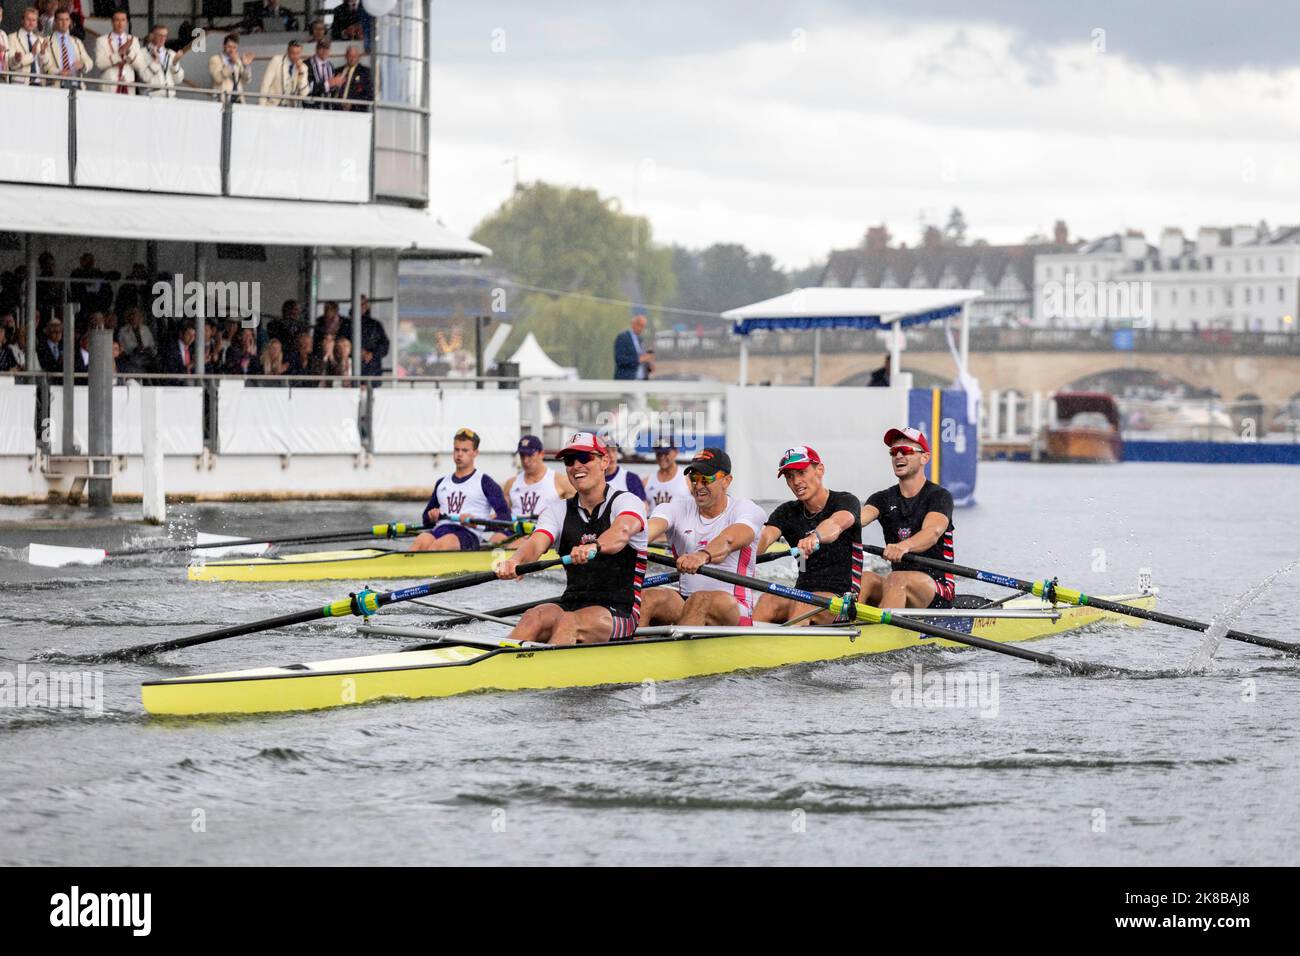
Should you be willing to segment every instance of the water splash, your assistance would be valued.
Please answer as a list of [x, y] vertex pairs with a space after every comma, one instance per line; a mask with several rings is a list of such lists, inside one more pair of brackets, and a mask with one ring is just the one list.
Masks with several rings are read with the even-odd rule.
[[1185, 670], [1192, 673], [1199, 673], [1208, 670], [1227, 632], [1231, 630], [1243, 611], [1249, 606], [1280, 577], [1300, 568], [1300, 558], [1271, 573], [1261, 581], [1246, 590], [1220, 609], [1211, 620], [1202, 640], [1185, 665]]

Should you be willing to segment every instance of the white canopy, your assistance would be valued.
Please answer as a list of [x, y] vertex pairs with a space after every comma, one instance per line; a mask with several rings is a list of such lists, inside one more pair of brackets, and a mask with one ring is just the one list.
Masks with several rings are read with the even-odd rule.
[[0, 183], [0, 208], [4, 209], [4, 228], [12, 232], [109, 238], [130, 234], [145, 240], [295, 246], [309, 245], [396, 250], [449, 258], [490, 256], [488, 248], [452, 233], [422, 210], [386, 204], [358, 204], [164, 194]]
[[529, 332], [524, 340], [509, 361], [519, 364], [519, 376], [527, 378], [560, 379], [577, 379], [577, 374], [574, 368], [560, 366], [547, 354], [537, 341], [533, 333]]
[[[984, 294], [979, 290], [945, 289], [815, 288], [795, 290], [777, 297], [723, 312], [721, 317], [734, 321], [739, 335], [755, 328], [805, 328], [841, 326], [875, 327], [901, 321], [929, 321], [959, 313], [962, 306]], [[760, 324], [754, 320], [775, 320]], [[816, 324], [800, 325], [799, 320]], [[842, 324], [832, 320], [850, 320]]]

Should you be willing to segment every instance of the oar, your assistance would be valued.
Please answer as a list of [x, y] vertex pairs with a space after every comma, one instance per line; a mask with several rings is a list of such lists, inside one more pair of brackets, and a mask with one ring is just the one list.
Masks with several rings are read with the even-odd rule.
[[527, 516], [508, 520], [489, 518], [480, 518], [469, 516], [449, 517], [449, 520], [456, 521], [462, 524], [481, 527], [501, 531], [513, 531], [518, 535], [531, 534], [535, 529], [535, 516]]
[[[1209, 629], [1209, 624], [1156, 611], [1114, 602], [1090, 596], [1076, 590], [1059, 587], [1054, 579], [1032, 582], [992, 572], [910, 554], [904, 558], [903, 563], [937, 570], [1032, 594], [1049, 601], [1089, 607], [1186, 629], [1203, 632]], [[1230, 639], [1295, 654], [1300, 652], [1300, 645], [1271, 639], [1241, 631], [1229, 630], [1225, 636]], [[864, 550], [883, 557], [883, 548], [865, 544]]]
[[72, 564], [99, 565], [106, 560], [155, 554], [162, 554], [211, 548], [228, 548], [248, 544], [261, 544], [270, 545], [347, 540], [368, 537], [394, 538], [416, 533], [421, 529], [416, 526], [394, 523], [374, 525], [364, 530], [326, 532], [278, 538], [236, 538], [200, 543], [180, 543], [159, 547], [140, 547], [111, 552], [96, 548], [78, 548], [31, 543], [28, 549], [28, 560], [30, 564], [47, 567], [60, 567]]
[[[217, 629], [193, 636], [131, 647], [90, 657], [93, 661], [130, 660], [143, 656], [326, 618], [353, 615], [368, 617], [384, 606], [499, 580], [493, 571], [468, 574], [387, 592], [376, 592], [366, 589], [324, 606]], [[520, 565], [516, 570], [521, 575], [571, 562], [571, 555], [560, 558]]]
[[[517, 615], [540, 605], [558, 601], [559, 596], [551, 596], [490, 610], [484, 613], [501, 617]], [[462, 609], [459, 616], [427, 624], [427, 629], [447, 629], [472, 623], [479, 618]], [[644, 579], [642, 585], [643, 589], [675, 583], [680, 579], [680, 572], [675, 571], [648, 576]], [[759, 556], [757, 562], [762, 563], [791, 556], [788, 551], [770, 551]], [[405, 650], [426, 649], [422, 646]]]
[[[857, 621], [870, 624], [888, 624], [903, 629], [1039, 663], [1061, 667], [1074, 673], [1082, 674], [1123, 671], [1119, 668], [1078, 661], [989, 640], [902, 616], [893, 616], [890, 611], [836, 597], [830, 598], [792, 587], [730, 572], [705, 565], [696, 573], [721, 581], [828, 609], [839, 615], [848, 609]], [[651, 554], [648, 560], [662, 564], [674, 565], [677, 559]], [[798, 635], [799, 631], [791, 630], [791, 635]]]

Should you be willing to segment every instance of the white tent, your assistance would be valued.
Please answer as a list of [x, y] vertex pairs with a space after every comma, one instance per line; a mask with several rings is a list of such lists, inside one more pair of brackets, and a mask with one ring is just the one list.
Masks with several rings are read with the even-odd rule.
[[519, 375], [524, 378], [561, 379], [574, 380], [578, 378], [577, 369], [560, 366], [547, 354], [537, 341], [534, 335], [531, 331], [508, 361], [519, 364]]

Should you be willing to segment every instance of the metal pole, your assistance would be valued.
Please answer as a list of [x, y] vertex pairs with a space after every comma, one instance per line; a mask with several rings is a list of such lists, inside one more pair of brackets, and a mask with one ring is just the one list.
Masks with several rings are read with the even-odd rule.
[[354, 247], [351, 251], [351, 283], [350, 287], [352, 304], [352, 314], [351, 318], [352, 330], [352, 373], [354, 377], [361, 375], [361, 344], [362, 326], [361, 305], [360, 301], [361, 293], [361, 251]]
[[738, 384], [742, 387], [747, 386], [748, 370], [748, 336], [742, 336], [740, 342], [739, 367]]
[[[376, 271], [377, 259], [376, 250], [370, 249], [368, 256], [368, 293], [372, 318], [376, 306], [377, 290], [377, 284]], [[362, 351], [358, 342], [357, 352]], [[382, 359], [380, 370], [382, 373]]]
[[37, 313], [36, 304], [37, 290], [36, 279], [38, 266], [34, 235], [28, 233], [26, 237], [26, 276], [24, 301], [24, 320], [26, 324], [26, 371], [31, 372], [37, 371], [39, 365], [36, 352], [37, 344]]
[[894, 385], [900, 372], [901, 362], [900, 354], [902, 333], [899, 325], [895, 321], [891, 326], [890, 353], [891, 357], [890, 366], [890, 385]]
[[816, 328], [813, 332], [812, 380], [811, 385], [815, 387], [819, 384], [820, 361], [821, 339], [821, 328]]
[[961, 367], [960, 368], [963, 385], [969, 373], [970, 316], [970, 305], [969, 302], [962, 304], [961, 319], [960, 346], [959, 351]]
[[195, 350], [195, 374], [201, 376], [206, 375], [206, 313], [207, 309], [206, 280], [207, 263], [204, 243], [195, 243], [195, 279], [205, 291], [201, 299], [199, 313], [195, 318], [196, 331]]
[[[93, 457], [112, 455], [112, 389], [114, 370], [112, 355], [113, 333], [107, 329], [91, 329], [89, 346], [88, 429], [89, 454]], [[108, 508], [112, 502], [112, 482], [110, 477], [89, 482], [88, 497], [90, 506], [94, 508]], [[91, 461], [90, 474], [111, 476], [111, 462]]]
[[399, 292], [400, 254], [399, 250], [393, 250], [393, 269], [391, 277], [392, 287], [389, 322], [389, 350], [390, 366], [394, 382], [396, 382], [398, 367], [398, 338]]
[[64, 305], [62, 357], [63, 361], [62, 396], [63, 419], [61, 448], [63, 455], [76, 455], [78, 450], [75, 444], [74, 431], [74, 415], [75, 355], [78, 348], [73, 304], [69, 302]]
[[306, 306], [303, 316], [307, 330], [314, 332], [318, 306], [319, 249], [315, 246], [307, 247], [308, 263], [308, 274]]
[[483, 389], [484, 385], [482, 380], [484, 375], [483, 332], [484, 324], [487, 320], [486, 317], [475, 315], [474, 320], [475, 348], [475, 359], [476, 389]]

